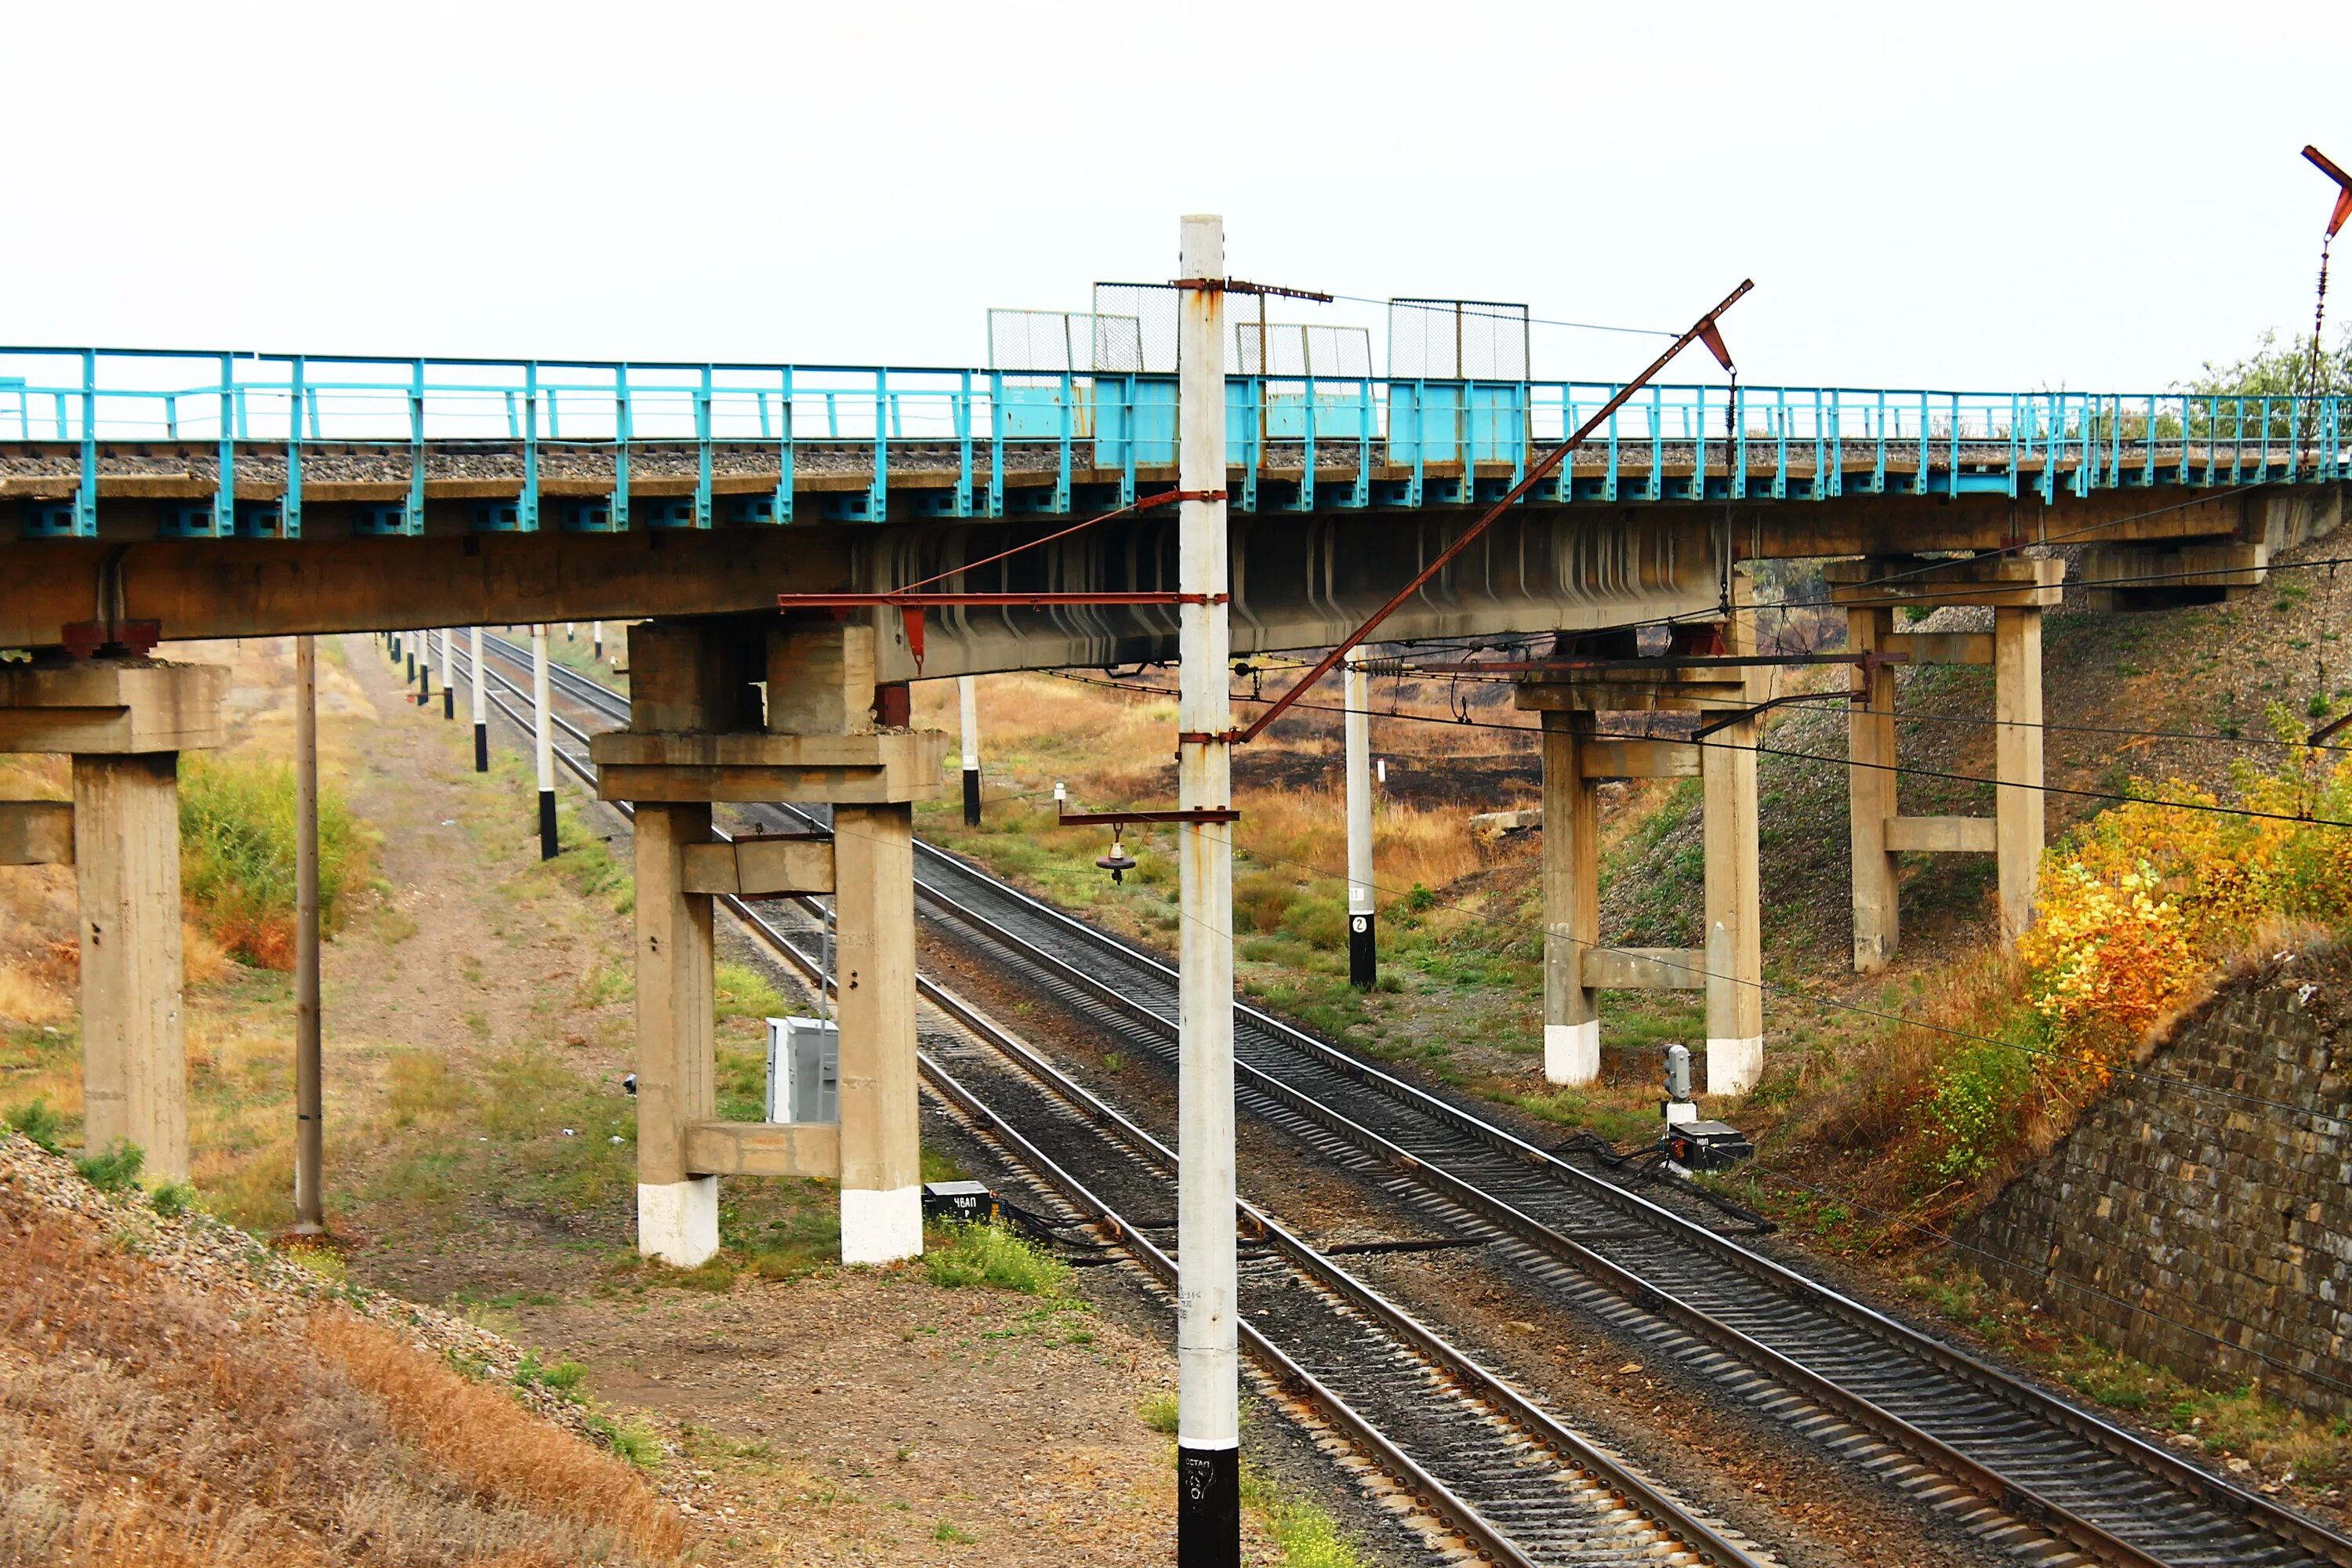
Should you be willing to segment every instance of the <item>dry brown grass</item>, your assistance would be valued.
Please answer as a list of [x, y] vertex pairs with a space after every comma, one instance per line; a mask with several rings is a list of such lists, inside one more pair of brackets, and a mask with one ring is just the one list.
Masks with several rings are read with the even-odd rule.
[[502, 1391], [472, 1383], [421, 1356], [406, 1342], [377, 1326], [343, 1313], [321, 1313], [310, 1321], [310, 1340], [332, 1363], [383, 1401], [393, 1426], [439, 1468], [467, 1485], [479, 1500], [502, 1502], [559, 1517], [593, 1509], [597, 1517], [636, 1553], [656, 1559], [677, 1554], [685, 1544], [681, 1518], [623, 1462], [529, 1415]]
[[568, 1434], [533, 1420], [499, 1392], [467, 1384], [420, 1351], [332, 1306], [303, 1312], [279, 1299], [250, 1312], [191, 1290], [83, 1219], [69, 1220], [0, 1190], [0, 1274], [11, 1286], [0, 1307], [0, 1563], [47, 1563], [79, 1568], [133, 1563], [246, 1563], [281, 1568], [321, 1563], [449, 1568], [476, 1563], [676, 1563], [683, 1528], [627, 1469]]

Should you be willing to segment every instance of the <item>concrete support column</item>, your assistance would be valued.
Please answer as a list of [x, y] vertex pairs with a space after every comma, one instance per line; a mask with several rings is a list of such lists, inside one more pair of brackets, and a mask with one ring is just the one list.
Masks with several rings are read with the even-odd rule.
[[903, 802], [835, 806], [834, 815], [836, 910], [841, 1254], [844, 1263], [878, 1264], [920, 1255], [922, 1237], [918, 1094], [911, 807]]
[[149, 1176], [184, 1181], [189, 1174], [176, 752], [73, 757], [75, 861], [78, 868], [85, 1090], [85, 1146], [95, 1153], [121, 1138], [142, 1148]]
[[1758, 819], [1757, 721], [1747, 718], [1717, 731], [1705, 742], [1700, 760], [1704, 802], [1706, 1005], [1707, 1030], [1706, 1093], [1717, 1095], [1745, 1093], [1761, 1076], [1763, 1052]]
[[1349, 927], [1351, 983], [1360, 989], [1371, 989], [1377, 983], [1376, 906], [1372, 832], [1372, 801], [1369, 736], [1369, 693], [1360, 648], [1349, 654], [1345, 668], [1345, 784], [1349, 883]]
[[686, 1162], [688, 1128], [715, 1116], [715, 1024], [712, 898], [685, 891], [685, 848], [711, 840], [709, 805], [639, 802], [635, 820], [638, 1244], [641, 1252], [683, 1268], [698, 1266], [718, 1251], [718, 1177], [688, 1174]]
[[1995, 611], [1996, 758], [1996, 839], [2001, 930], [2013, 942], [2032, 922], [2037, 893], [2039, 861], [2044, 846], [2045, 818], [2042, 715], [2042, 610], [2039, 606], [2000, 607]]
[[1595, 716], [1590, 711], [1543, 712], [1543, 786], [1544, 832], [1541, 867], [1544, 921], [1544, 1072], [1548, 1082], [1578, 1086], [1597, 1080], [1600, 1070], [1600, 1027], [1595, 993], [1584, 984], [1584, 956], [1599, 940], [1599, 837], [1595, 793], [1583, 775], [1583, 750], [1595, 734]]
[[[1850, 795], [1854, 965], [1858, 973], [1874, 973], [1885, 969], [1898, 946], [1899, 915], [1897, 860], [1887, 846], [1887, 820], [1898, 814], [1895, 718], [1895, 679], [1892, 666], [1855, 668], [1855, 689], [1862, 697], [1850, 716]], [[1874, 606], [1847, 607], [1848, 650], [1858, 655], [1880, 650], [1892, 631], [1893, 609]]]
[[963, 819], [967, 826], [978, 826], [982, 820], [980, 742], [975, 679], [970, 675], [957, 678], [961, 726], [960, 750], [962, 781]]
[[549, 659], [545, 625], [533, 625], [531, 632], [534, 750], [538, 791], [538, 816], [542, 859], [554, 859], [560, 851], [552, 753]]
[[483, 652], [483, 627], [477, 626], [469, 629], [469, 658], [475, 772], [485, 774], [488, 770], [488, 750], [487, 735], [487, 680]]

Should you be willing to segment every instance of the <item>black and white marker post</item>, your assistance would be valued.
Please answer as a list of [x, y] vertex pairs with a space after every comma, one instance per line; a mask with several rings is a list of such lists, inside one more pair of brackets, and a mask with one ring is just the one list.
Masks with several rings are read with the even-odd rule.
[[541, 854], [543, 859], [553, 859], [559, 852], [551, 737], [551, 721], [549, 705], [550, 681], [546, 626], [535, 625], [531, 627], [533, 720]]
[[454, 630], [444, 627], [440, 632], [443, 677], [442, 695], [445, 721], [455, 721], [455, 697]]
[[1368, 683], [1360, 649], [1349, 650], [1345, 665], [1345, 790], [1349, 883], [1348, 894], [1350, 981], [1357, 988], [1370, 990], [1378, 984], [1372, 841], [1372, 801], [1369, 736]]
[[[1239, 1568], [1239, 1542], [1232, 846], [1230, 824], [1195, 820], [1178, 824], [1181, 927], [1180, 956], [1178, 1563], [1181, 1568]], [[1190, 602], [1180, 604], [1180, 807], [1188, 812], [1229, 809], [1232, 741], [1225, 445], [1222, 219], [1192, 215], [1181, 222], [1180, 308], [1180, 488], [1196, 497], [1180, 502], [1180, 591]]]
[[478, 774], [488, 772], [488, 750], [487, 735], [487, 690], [483, 655], [484, 628], [477, 625], [469, 630], [469, 646], [471, 685], [471, 711], [473, 725], [475, 770]]
[[978, 826], [982, 821], [981, 767], [975, 681], [971, 676], [961, 676], [957, 679], [961, 717], [961, 753], [963, 797], [963, 820], [967, 826]]

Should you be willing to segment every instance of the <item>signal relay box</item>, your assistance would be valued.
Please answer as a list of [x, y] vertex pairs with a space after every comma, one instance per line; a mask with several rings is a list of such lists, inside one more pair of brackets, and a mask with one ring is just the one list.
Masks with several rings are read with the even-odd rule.
[[1690, 1170], [1722, 1170], [1754, 1156], [1752, 1142], [1736, 1128], [1716, 1121], [1694, 1121], [1668, 1126], [1661, 1140], [1661, 1145], [1670, 1160]]
[[982, 1183], [969, 1180], [924, 1184], [920, 1205], [925, 1221], [950, 1221], [963, 1223], [986, 1223], [1001, 1216], [1001, 1205], [993, 1193]]

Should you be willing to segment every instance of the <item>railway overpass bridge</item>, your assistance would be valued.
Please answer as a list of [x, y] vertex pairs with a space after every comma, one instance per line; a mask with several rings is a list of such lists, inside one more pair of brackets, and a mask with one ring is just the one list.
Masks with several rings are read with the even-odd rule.
[[[520, 363], [0, 349], [0, 647], [26, 655], [0, 664], [0, 749], [72, 753], [73, 801], [0, 804], [0, 861], [74, 860], [81, 884], [89, 1137], [140, 1142], [160, 1173], [185, 1172], [174, 757], [218, 740], [216, 672], [141, 658], [161, 640], [634, 618], [631, 724], [596, 744], [604, 794], [636, 805], [641, 1246], [687, 1264], [716, 1248], [715, 1173], [840, 1176], [848, 1256], [901, 1256], [914, 1178], [912, 953], [910, 894], [909, 802], [940, 793], [944, 741], [874, 722], [887, 689], [914, 678], [1173, 658], [1175, 604], [940, 605], [923, 612], [920, 659], [898, 613], [854, 621], [780, 616], [778, 593], [882, 592], [930, 577], [965, 592], [1171, 595], [1179, 587], [1175, 510], [1144, 505], [1178, 489], [1177, 378], [1143, 370], [1043, 375], [967, 369]], [[2039, 545], [2081, 546], [2081, 578], [2108, 609], [2219, 598], [2258, 585], [2273, 555], [2337, 526], [2352, 444], [2345, 398], [1690, 387], [1649, 387], [1384, 623], [1386, 639], [1563, 633], [1583, 664], [1528, 671], [1519, 698], [1545, 724], [1546, 1074], [1573, 1083], [1599, 1069], [1598, 989], [1661, 984], [1707, 992], [1709, 1089], [1751, 1085], [1762, 1057], [1750, 678], [1708, 658], [1751, 648], [1739, 568], [1772, 558], [1858, 557], [1832, 577], [1858, 651], [1853, 740], [1855, 962], [1883, 965], [1896, 942], [1895, 856], [1906, 849], [1996, 852], [2008, 923], [2028, 917], [2042, 834], [2040, 620], [2065, 570]], [[1230, 375], [1224, 392], [1234, 652], [1328, 647], [1349, 634], [1618, 389], [1572, 381]], [[839, 898], [845, 963], [874, 965], [845, 1020], [841, 1122], [824, 1136], [712, 1120], [709, 988], [712, 898], [797, 889]], [[1592, 784], [1645, 774], [1706, 779], [1706, 947], [1670, 952], [1613, 949], [1599, 931]], [[1997, 819], [1904, 818], [1895, 811], [1892, 663], [1943, 659], [1994, 664], [2000, 733]], [[795, 799], [835, 804], [835, 846], [751, 850], [713, 837], [713, 801]], [[1695, 708], [1727, 722], [1709, 743], [1606, 736], [1598, 713]], [[1993, 606], [1994, 633], [1931, 638], [1895, 630], [1894, 610], [1949, 602]], [[1578, 637], [1669, 617], [1718, 624], [1643, 665], [1623, 643]]]

